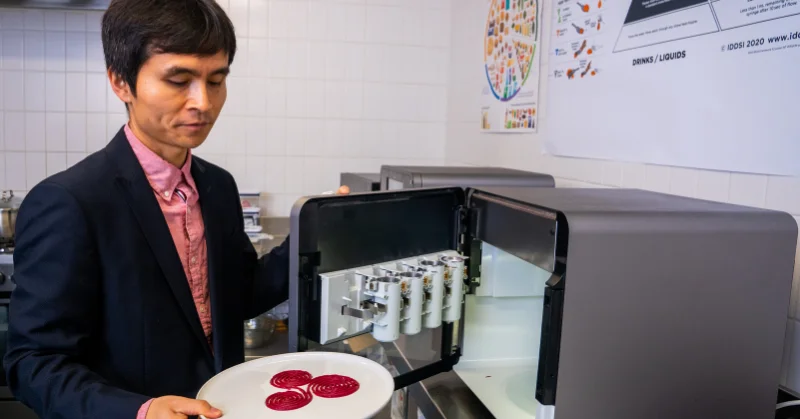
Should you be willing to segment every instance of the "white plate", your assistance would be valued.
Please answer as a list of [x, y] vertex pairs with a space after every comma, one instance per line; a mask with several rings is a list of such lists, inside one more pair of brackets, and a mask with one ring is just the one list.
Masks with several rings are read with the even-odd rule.
[[[353, 355], [329, 352], [304, 352], [279, 355], [258, 359], [241, 364], [226, 370], [209, 380], [198, 392], [197, 398], [206, 401], [223, 412], [223, 419], [309, 419], [315, 418], [337, 419], [367, 419], [379, 412], [389, 401], [394, 389], [394, 381], [390, 373], [379, 364], [369, 359]], [[359, 389], [351, 395], [339, 398], [324, 398], [314, 395], [310, 403], [299, 409], [288, 411], [276, 411], [266, 407], [266, 399], [274, 393], [288, 391], [271, 386], [270, 381], [275, 374], [290, 370], [299, 370], [306, 371], [314, 377], [333, 374], [348, 376], [359, 382]]]

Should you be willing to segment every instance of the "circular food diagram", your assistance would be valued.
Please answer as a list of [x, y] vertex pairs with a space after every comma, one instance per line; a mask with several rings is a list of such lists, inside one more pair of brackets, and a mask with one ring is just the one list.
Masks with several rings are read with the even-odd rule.
[[489, 10], [485, 34], [484, 47], [484, 58], [486, 75], [493, 94], [499, 101], [508, 101], [514, 98], [523, 86], [527, 79], [533, 66], [533, 60], [537, 41], [538, 17], [537, 0], [492, 0]]

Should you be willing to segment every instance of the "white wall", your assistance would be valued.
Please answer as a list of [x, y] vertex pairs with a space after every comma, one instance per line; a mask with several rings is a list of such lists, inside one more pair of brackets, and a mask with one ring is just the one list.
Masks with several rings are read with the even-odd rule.
[[[452, 0], [452, 38], [448, 96], [447, 164], [494, 165], [547, 173], [554, 175], [558, 187], [631, 187], [720, 201], [781, 210], [793, 214], [800, 224], [800, 178], [790, 178], [659, 166], [644, 164], [555, 157], [542, 154], [541, 147], [548, 123], [547, 96], [547, 80], [544, 76], [540, 82], [539, 117], [540, 129], [538, 134], [511, 135], [507, 134], [484, 134], [479, 132], [480, 89], [485, 81], [482, 50], [487, 0]], [[800, 249], [798, 249], [791, 308], [788, 319], [782, 383], [800, 392], [800, 261]], [[543, 1], [543, 37], [541, 74], [548, 74], [548, 53], [552, 1]]]
[[[240, 189], [267, 192], [269, 215], [286, 215], [297, 196], [336, 189], [341, 171], [378, 171], [382, 162], [437, 164], [444, 161], [446, 106], [446, 86], [450, 24], [448, 0], [367, 0], [337, 1], [275, 0], [220, 0], [235, 24], [239, 49], [232, 68], [227, 105], [206, 143], [196, 153], [234, 173]], [[126, 120], [124, 107], [112, 92], [105, 77], [100, 32], [101, 13], [0, 9], [0, 125], [0, 188], [24, 193], [45, 177], [64, 169], [104, 146]]]

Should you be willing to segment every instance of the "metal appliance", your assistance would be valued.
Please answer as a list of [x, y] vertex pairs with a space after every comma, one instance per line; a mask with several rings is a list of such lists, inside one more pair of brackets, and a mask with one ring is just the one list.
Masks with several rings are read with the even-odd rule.
[[[10, 295], [14, 287], [14, 284], [11, 278], [13, 273], [13, 242], [4, 241], [0, 246], [0, 361], [7, 350], [6, 349]], [[8, 386], [6, 379], [6, 374], [1, 361], [0, 363], [0, 418], [27, 419], [38, 419], [37, 415], [31, 410], [14, 398]]]
[[15, 197], [13, 191], [3, 191], [0, 197], [0, 251], [7, 252], [13, 249], [13, 244], [15, 237], [15, 227], [18, 211], [22, 201], [20, 197]]
[[380, 178], [382, 190], [392, 190], [414, 188], [423, 188], [452, 186], [469, 187], [504, 186], [513, 187], [555, 187], [555, 181], [551, 175], [497, 167], [449, 166], [400, 166], [384, 165], [381, 169]]
[[351, 193], [368, 192], [376, 191], [380, 190], [380, 173], [356, 173], [344, 172], [340, 174], [340, 186], [349, 186]]
[[797, 236], [796, 220], [784, 213], [637, 190], [605, 189], [502, 188], [463, 189], [451, 188], [392, 191], [358, 195], [303, 198], [294, 205], [291, 221], [290, 312], [290, 351], [343, 350], [354, 336], [369, 333], [381, 343], [397, 368], [396, 389], [407, 388], [426, 418], [598, 418], [637, 419], [654, 416], [676, 418], [766, 418], [774, 415]]

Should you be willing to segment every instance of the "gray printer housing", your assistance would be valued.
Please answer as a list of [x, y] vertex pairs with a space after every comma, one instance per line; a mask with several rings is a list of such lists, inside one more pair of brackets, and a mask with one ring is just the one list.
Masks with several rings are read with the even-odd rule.
[[[319, 272], [374, 263], [449, 248], [470, 256], [469, 285], [480, 284], [480, 243], [487, 243], [553, 274], [546, 287], [543, 321], [525, 326], [542, 332], [536, 388], [529, 389], [531, 400], [554, 406], [557, 419], [610, 418], [618, 419], [665, 418], [769, 418], [774, 414], [797, 240], [797, 223], [786, 213], [637, 190], [609, 189], [495, 188], [468, 189], [462, 194], [450, 188], [381, 192], [369, 195], [307, 198], [297, 202], [292, 213], [290, 289], [290, 340], [293, 350], [314, 350], [313, 317]], [[465, 324], [486, 321], [465, 314], [457, 324], [443, 322], [441, 356], [444, 371], [457, 364], [463, 348]], [[432, 367], [408, 364], [409, 371], [395, 378], [398, 389], [443, 373]], [[415, 350], [416, 335], [391, 344], [401, 353]], [[424, 222], [429, 228], [411, 233], [410, 228]], [[461, 238], [453, 241], [449, 236], [455, 227]]]
[[380, 190], [380, 174], [376, 173], [360, 173], [344, 172], [340, 174], [340, 186], [348, 186], [351, 193], [356, 193], [371, 192]]
[[555, 181], [551, 175], [497, 167], [447, 166], [402, 166], [384, 165], [381, 169], [381, 190], [440, 187], [449, 186], [474, 187], [500, 186], [507, 187], [555, 187]]

